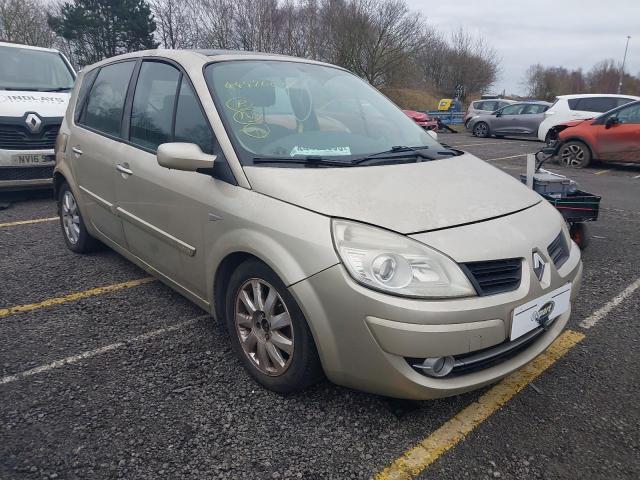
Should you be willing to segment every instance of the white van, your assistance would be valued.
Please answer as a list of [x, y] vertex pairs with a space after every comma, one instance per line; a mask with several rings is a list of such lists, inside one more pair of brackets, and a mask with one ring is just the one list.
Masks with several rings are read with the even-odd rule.
[[574, 94], [557, 96], [553, 103], [544, 114], [544, 119], [541, 123], [538, 129], [538, 139], [547, 143], [554, 139], [553, 135], [550, 131], [552, 127], [570, 121], [587, 119], [596, 117], [600, 114], [636, 100], [640, 100], [640, 97], [628, 95], [606, 94]]
[[55, 162], [54, 146], [76, 75], [69, 61], [57, 50], [0, 42], [0, 190], [51, 186]]

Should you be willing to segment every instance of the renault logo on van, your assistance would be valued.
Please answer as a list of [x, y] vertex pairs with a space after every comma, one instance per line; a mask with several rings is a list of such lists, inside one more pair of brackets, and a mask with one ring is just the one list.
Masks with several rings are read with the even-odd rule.
[[546, 267], [546, 263], [542, 257], [536, 252], [533, 252], [532, 257], [533, 270], [537, 277], [539, 281], [541, 281]]
[[33, 133], [38, 133], [42, 125], [42, 121], [41, 119], [37, 114], [33, 113], [30, 113], [26, 116], [25, 121], [28, 129]]

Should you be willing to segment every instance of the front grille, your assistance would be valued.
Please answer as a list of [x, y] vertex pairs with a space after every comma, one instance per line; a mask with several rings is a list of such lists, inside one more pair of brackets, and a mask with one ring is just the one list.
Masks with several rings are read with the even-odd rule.
[[53, 149], [60, 128], [60, 124], [51, 124], [43, 126], [41, 131], [35, 134], [31, 133], [26, 126], [14, 125], [0, 125], [0, 149], [15, 150], [20, 150]]
[[479, 295], [482, 296], [491, 295], [516, 290], [520, 285], [522, 270], [522, 262], [520, 258], [488, 261], [473, 262], [462, 264], [463, 269]]
[[561, 231], [551, 244], [547, 247], [547, 251], [556, 268], [560, 268], [569, 258], [569, 249], [564, 235], [562, 231]]
[[0, 181], [13, 180], [26, 180], [49, 179], [53, 177], [54, 165], [49, 166], [25, 167], [6, 167], [0, 168]]

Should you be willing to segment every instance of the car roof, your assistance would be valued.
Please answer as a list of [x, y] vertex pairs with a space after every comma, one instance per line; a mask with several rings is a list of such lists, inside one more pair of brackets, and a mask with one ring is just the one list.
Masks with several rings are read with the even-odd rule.
[[557, 98], [562, 99], [588, 98], [591, 97], [604, 97], [625, 98], [632, 98], [640, 100], [640, 97], [632, 95], [616, 94], [570, 94], [568, 95], [558, 95]]
[[203, 65], [213, 61], [217, 62], [239, 60], [275, 60], [314, 64], [327, 66], [344, 70], [342, 67], [318, 61], [297, 57], [277, 54], [248, 51], [213, 49], [161, 49], [144, 50], [123, 54], [105, 59], [88, 66], [83, 70], [87, 70], [110, 63], [121, 60], [143, 57], [159, 57], [174, 60], [184, 65], [191, 65], [198, 64]]
[[39, 47], [27, 45], [13, 43], [5, 42], [0, 42], [0, 46], [4, 47], [15, 48], [35, 50], [51, 52], [55, 53], [59, 53], [59, 50], [50, 48]]

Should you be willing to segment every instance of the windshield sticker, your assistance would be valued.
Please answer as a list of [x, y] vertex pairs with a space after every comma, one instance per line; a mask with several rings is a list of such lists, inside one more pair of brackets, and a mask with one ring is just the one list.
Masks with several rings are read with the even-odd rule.
[[252, 138], [263, 139], [270, 135], [270, 128], [265, 124], [260, 122], [253, 109], [253, 105], [248, 99], [241, 97], [235, 97], [225, 101], [225, 106], [234, 112], [232, 116], [233, 121], [243, 126], [239, 131]]
[[284, 81], [266, 80], [245, 80], [247, 81], [225, 82], [225, 88], [230, 89], [239, 89], [262, 88], [268, 87], [271, 88], [277, 87], [284, 88], [286, 86]]
[[341, 147], [325, 148], [319, 149], [302, 146], [296, 146], [291, 150], [290, 155], [292, 157], [297, 155], [314, 156], [344, 156], [351, 155], [350, 147]]

